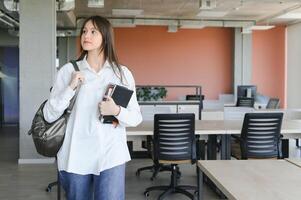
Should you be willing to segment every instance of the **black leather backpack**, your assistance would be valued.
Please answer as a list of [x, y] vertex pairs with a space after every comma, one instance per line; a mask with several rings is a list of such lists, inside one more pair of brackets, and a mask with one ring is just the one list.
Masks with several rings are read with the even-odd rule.
[[[27, 133], [32, 136], [37, 152], [42, 155], [48, 157], [55, 157], [60, 149], [63, 143], [67, 124], [68, 119], [70, 115], [76, 99], [79, 88], [77, 91], [73, 98], [71, 99], [69, 107], [65, 111], [61, 117], [52, 123], [48, 123], [44, 118], [43, 109], [45, 104], [47, 100], [43, 102], [37, 111], [33, 119], [31, 129]], [[75, 61], [70, 61], [73, 65], [75, 71], [80, 71]]]

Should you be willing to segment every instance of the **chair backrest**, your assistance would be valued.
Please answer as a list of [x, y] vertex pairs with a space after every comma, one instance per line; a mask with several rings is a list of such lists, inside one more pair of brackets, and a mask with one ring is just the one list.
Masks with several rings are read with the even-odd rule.
[[242, 97], [238, 97], [236, 106], [239, 107], [254, 107], [255, 100], [254, 98]]
[[203, 101], [205, 97], [204, 95], [203, 95], [186, 95], [186, 100], [200, 100], [201, 96]]
[[241, 151], [242, 159], [253, 158], [274, 158], [280, 157], [281, 153], [280, 144], [280, 135], [283, 113], [247, 113], [245, 116], [242, 129], [241, 136]]
[[186, 160], [191, 160], [192, 164], [196, 161], [195, 130], [195, 117], [193, 113], [182, 113], [178, 114], [156, 114], [154, 118], [154, 160], [177, 161]]
[[266, 109], [278, 109], [279, 108], [280, 100], [277, 98], [270, 98], [267, 104]]

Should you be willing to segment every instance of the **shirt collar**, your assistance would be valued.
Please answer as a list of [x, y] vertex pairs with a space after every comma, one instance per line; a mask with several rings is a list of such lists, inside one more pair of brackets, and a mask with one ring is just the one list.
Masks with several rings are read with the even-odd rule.
[[[87, 61], [86, 57], [88, 56], [86, 54], [85, 56], [82, 61], [83, 61], [83, 65], [82, 65], [84, 69], [86, 68], [94, 72], [94, 70], [92, 69]], [[103, 65], [103, 68], [101, 69], [110, 68], [111, 68], [111, 66], [108, 60], [107, 59]]]

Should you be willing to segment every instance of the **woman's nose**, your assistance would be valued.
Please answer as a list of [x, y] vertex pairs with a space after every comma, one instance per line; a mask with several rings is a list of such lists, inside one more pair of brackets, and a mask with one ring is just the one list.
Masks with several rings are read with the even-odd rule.
[[84, 36], [84, 38], [86, 38], [90, 37], [90, 34], [91, 33], [87, 32], [83, 34]]

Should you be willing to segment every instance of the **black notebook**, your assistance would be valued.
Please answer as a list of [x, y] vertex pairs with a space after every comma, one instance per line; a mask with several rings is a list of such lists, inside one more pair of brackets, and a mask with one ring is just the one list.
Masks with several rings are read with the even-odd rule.
[[[111, 96], [115, 103], [120, 106], [126, 108], [130, 100], [133, 93], [133, 91], [128, 89], [128, 88], [118, 85], [114, 84], [109, 84], [106, 91], [105, 96]], [[103, 116], [101, 114], [99, 118], [101, 122], [106, 123], [113, 123], [113, 121], [118, 122], [118, 120], [113, 116]], [[103, 100], [105, 101], [106, 99], [104, 96]]]

